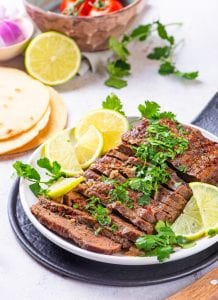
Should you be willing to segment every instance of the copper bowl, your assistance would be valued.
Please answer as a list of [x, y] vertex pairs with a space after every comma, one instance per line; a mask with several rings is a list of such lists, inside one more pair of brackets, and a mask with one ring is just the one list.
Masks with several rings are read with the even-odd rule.
[[116, 12], [101, 16], [90, 17], [66, 16], [54, 11], [58, 11], [58, 6], [61, 1], [54, 1], [30, 0], [24, 2], [27, 12], [32, 19], [43, 33], [44, 32], [52, 30], [61, 32], [73, 38], [77, 43], [82, 51], [92, 52], [102, 50], [106, 50], [108, 47], [108, 40], [110, 36], [120, 37], [129, 27], [139, 12], [140, 12], [142, 0], [123, 0], [124, 8]]

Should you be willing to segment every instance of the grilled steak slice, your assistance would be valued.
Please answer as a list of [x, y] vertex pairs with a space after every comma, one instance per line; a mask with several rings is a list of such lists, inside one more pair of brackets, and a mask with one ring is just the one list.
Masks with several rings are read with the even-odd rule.
[[97, 163], [97, 162], [90, 166], [90, 170], [91, 170], [99, 174], [103, 175], [105, 176], [110, 178], [108, 179], [115, 179], [119, 182], [121, 182], [121, 183], [126, 181], [126, 178], [117, 170], [119, 169], [114, 169], [114, 168], [107, 164], [101, 163]]
[[[50, 211], [60, 215], [61, 216], [66, 218], [73, 219], [77, 222], [83, 224], [90, 226], [95, 230], [97, 230], [100, 226], [96, 220], [88, 213], [68, 206], [54, 202], [44, 198], [40, 198], [40, 205]], [[110, 226], [105, 226], [101, 228], [100, 233], [101, 234], [107, 237], [108, 237], [114, 241], [121, 244], [123, 248], [128, 249], [131, 245], [131, 244], [127, 237], [124, 235], [122, 235], [123, 227], [119, 228], [117, 225], [117, 229], [115, 234]]]
[[73, 219], [78, 222], [82, 224], [85, 224], [92, 227], [95, 227], [97, 224], [96, 220], [90, 215], [87, 213], [78, 209], [72, 208], [72, 207], [51, 201], [43, 197], [40, 197], [39, 200], [39, 204], [44, 208], [63, 217], [71, 219]]
[[119, 149], [115, 149], [117, 148], [113, 149], [112, 149], [107, 152], [107, 156], [112, 156], [110, 157], [116, 158], [124, 162], [128, 160], [127, 159], [129, 158], [129, 155], [126, 154], [119, 151]]
[[138, 145], [144, 142], [145, 140], [146, 133], [146, 129], [149, 124], [149, 121], [145, 119], [142, 119], [142, 120], [138, 125], [134, 126], [132, 130], [128, 131], [122, 135], [122, 141], [132, 145]]
[[120, 152], [129, 156], [134, 156], [135, 152], [135, 151], [131, 145], [127, 143], [123, 142], [116, 148], [120, 151]]
[[106, 176], [112, 178], [116, 179], [116, 177], [119, 182], [123, 182], [127, 180], [125, 179], [128, 178], [135, 177], [135, 167], [125, 165], [123, 162], [115, 158], [106, 155], [100, 159], [95, 163], [91, 166], [91, 170], [94, 171], [101, 173]]
[[100, 175], [92, 170], [91, 169], [87, 169], [84, 174], [85, 178], [89, 180], [91, 179], [97, 181], [101, 181], [101, 175]]
[[113, 189], [113, 185], [100, 182], [93, 184], [91, 184], [88, 182], [84, 183], [82, 183], [78, 186], [77, 186], [76, 190], [87, 197], [89, 197], [94, 196], [99, 198], [104, 206], [105, 206], [109, 209], [112, 209], [118, 212], [124, 217], [130, 221], [130, 222], [138, 227], [142, 230], [148, 233], [152, 233], [153, 231], [153, 225], [139, 217], [136, 210], [135, 209], [126, 207], [125, 205], [118, 201], [116, 201], [112, 202], [109, 195], [108, 195], [111, 190]]
[[[168, 211], [170, 207], [175, 210], [177, 211], [177, 216], [180, 212], [185, 206], [189, 197], [187, 200], [177, 192], [177, 189], [175, 188], [176, 191], [172, 191], [160, 185], [160, 186], [156, 193], [154, 194], [153, 199], [158, 202], [161, 202], [167, 205], [166, 207], [166, 211]], [[155, 223], [156, 221], [154, 214], [152, 214], [150, 210], [146, 210], [146, 207], [143, 207], [139, 206], [137, 201], [142, 195], [141, 193], [129, 190], [129, 195], [131, 199], [134, 204], [134, 208], [137, 214], [142, 218], [151, 223]], [[135, 168], [123, 167], [119, 169], [127, 170], [125, 173], [125, 175], [130, 178], [135, 177]], [[185, 192], [190, 195], [189, 188], [184, 184], [183, 186], [184, 194]], [[124, 164], [130, 163], [129, 162], [131, 157], [129, 157], [125, 163]], [[112, 162], [116, 162], [118, 164], [114, 158]], [[107, 164], [104, 168], [108, 168]], [[176, 173], [174, 177], [175, 179], [176, 177]], [[180, 183], [182, 181], [178, 179]], [[170, 172], [173, 174], [173, 171]], [[170, 180], [173, 181], [173, 179]], [[101, 160], [104, 161], [106, 160]]]
[[[161, 124], [168, 127], [174, 134], [178, 136], [182, 136], [189, 141], [189, 146], [187, 150], [169, 162], [169, 165], [175, 169], [175, 170], [179, 171], [181, 167], [185, 168], [185, 172], [177, 172], [185, 181], [200, 181], [218, 185], [218, 144], [210, 140], [203, 136], [199, 130], [188, 126], [184, 126], [186, 134], [181, 133], [177, 123], [171, 120], [167, 119], [161, 119]], [[121, 152], [128, 153], [128, 146], [125, 144], [129, 144], [129, 148], [131, 148], [131, 145], [139, 145], [146, 142], [146, 127], [148, 126], [148, 122], [146, 120], [142, 120], [141, 124], [124, 134], [122, 139], [124, 143], [119, 149]]]
[[63, 204], [64, 204], [68, 206], [73, 207], [75, 204], [78, 208], [78, 209], [82, 210], [86, 207], [87, 203], [86, 201], [86, 197], [84, 197], [80, 194], [76, 192], [74, 190], [64, 195], [63, 200]]
[[86, 225], [77, 223], [74, 219], [68, 219], [63, 217], [58, 214], [52, 212], [43, 207], [39, 203], [32, 206], [31, 209], [32, 212], [39, 221], [39, 222], [45, 226], [49, 229], [65, 238], [69, 239], [75, 242], [79, 246], [84, 249], [100, 253], [107, 254], [113, 254], [119, 252], [121, 249], [121, 245], [115, 242], [108, 238], [101, 235], [96, 236], [92, 230], [88, 227]]
[[167, 168], [167, 171], [170, 175], [170, 177], [166, 184], [163, 184], [168, 188], [174, 191], [183, 197], [184, 199], [189, 200], [193, 194], [191, 189], [189, 187], [186, 182], [181, 179], [176, 173], [176, 172], [171, 169], [172, 168]]
[[[113, 214], [109, 214], [110, 219], [111, 217], [112, 224], [115, 224], [117, 228], [115, 232], [117, 235], [130, 240], [134, 242], [139, 236], [143, 235], [143, 232], [140, 231], [132, 225], [119, 217]], [[70, 192], [64, 196], [64, 200], [69, 206], [73, 206], [75, 203], [78, 204], [80, 210], [84, 210], [87, 204], [86, 199], [85, 201], [86, 198], [80, 194], [73, 191]]]
[[180, 195], [172, 191], [170, 191], [164, 187], [163, 186], [159, 186], [158, 190], [155, 193], [153, 197], [154, 200], [157, 201], [164, 203], [176, 210], [181, 211], [185, 206], [187, 202], [187, 200]]

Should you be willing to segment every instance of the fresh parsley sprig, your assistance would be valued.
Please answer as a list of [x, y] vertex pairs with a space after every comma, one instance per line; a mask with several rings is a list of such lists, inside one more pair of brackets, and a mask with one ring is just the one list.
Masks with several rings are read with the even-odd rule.
[[55, 161], [51, 162], [45, 157], [38, 160], [37, 161], [37, 165], [41, 168], [45, 169], [47, 171], [45, 175], [49, 176], [49, 180], [45, 181], [41, 181], [41, 177], [38, 171], [29, 164], [26, 164], [20, 161], [16, 161], [13, 165], [13, 168], [16, 170], [17, 176], [22, 177], [33, 183], [29, 186], [31, 190], [34, 194], [35, 196], [46, 195], [48, 191], [48, 189], [43, 187], [45, 186], [48, 187], [57, 180], [62, 177], [66, 177], [65, 173], [61, 171], [61, 167], [59, 163]]
[[106, 109], [110, 109], [116, 111], [121, 114], [125, 116], [125, 114], [123, 110], [123, 106], [121, 100], [113, 93], [112, 93], [106, 97], [106, 98], [102, 103], [102, 108]]
[[163, 40], [167, 44], [162, 47], [155, 47], [152, 52], [147, 55], [147, 58], [160, 61], [159, 74], [164, 76], [167, 75], [173, 75], [182, 78], [193, 80], [198, 77], [198, 71], [190, 72], [182, 72], [178, 70], [176, 66], [173, 58], [176, 47], [175, 42], [175, 38], [167, 32], [167, 26], [174, 25], [182, 25], [178, 23], [167, 24], [165, 25], [158, 20], [152, 23], [137, 26], [129, 35], [124, 35], [122, 39], [119, 40], [112, 36], [109, 41], [109, 48], [113, 51], [114, 55], [114, 60], [109, 60], [106, 68], [109, 78], [105, 81], [105, 85], [119, 89], [123, 88], [127, 86], [127, 80], [123, 78], [131, 74], [131, 66], [128, 60], [130, 53], [128, 49], [128, 45], [132, 42], [137, 40], [142, 42], [146, 40], [153, 33], [157, 32], [159, 38]]
[[156, 224], [155, 228], [157, 233], [153, 235], [146, 235], [138, 238], [135, 243], [137, 248], [144, 251], [146, 257], [147, 256], [157, 256], [157, 258], [161, 263], [165, 260], [170, 257], [170, 254], [174, 253], [174, 248], [175, 246], [180, 247], [182, 247], [186, 248], [190, 246], [194, 246], [194, 244], [189, 242], [185, 237], [180, 236], [176, 236], [176, 235], [171, 228], [170, 225], [162, 221], [160, 221]]

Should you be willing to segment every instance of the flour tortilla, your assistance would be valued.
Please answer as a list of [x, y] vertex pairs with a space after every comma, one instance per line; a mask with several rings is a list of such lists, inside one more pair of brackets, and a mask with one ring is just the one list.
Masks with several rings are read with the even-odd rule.
[[47, 110], [39, 122], [33, 127], [28, 131], [21, 134], [13, 137], [7, 140], [0, 141], [0, 155], [4, 154], [21, 147], [22, 146], [26, 144], [32, 140], [38, 135], [41, 130], [45, 128], [48, 123], [51, 110], [49, 106]]
[[33, 79], [29, 76], [23, 72], [15, 69], [9, 68], [0, 67], [0, 141], [6, 140], [11, 138], [17, 135], [27, 131], [34, 126], [40, 121], [47, 110], [49, 105], [49, 93], [47, 87], [38, 81]]
[[49, 88], [51, 113], [49, 121], [46, 127], [41, 131], [40, 131], [39, 135], [35, 137], [32, 141], [17, 149], [9, 152], [6, 154], [16, 154], [30, 150], [37, 147], [48, 140], [50, 138], [58, 132], [62, 130], [66, 127], [67, 119], [67, 109], [63, 101], [59, 95], [53, 88]]

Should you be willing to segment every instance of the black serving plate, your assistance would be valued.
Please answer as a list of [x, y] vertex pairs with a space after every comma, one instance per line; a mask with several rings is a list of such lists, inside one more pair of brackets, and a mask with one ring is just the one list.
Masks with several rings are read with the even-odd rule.
[[[92, 261], [75, 255], [57, 246], [48, 240], [34, 227], [25, 214], [20, 201], [18, 192], [19, 186], [19, 181], [17, 180], [12, 188], [8, 204], [8, 213], [11, 226], [21, 245], [34, 259], [47, 268], [61, 275], [65, 276], [85, 282], [106, 285], [121, 286], [138, 286], [162, 283], [182, 277], [190, 274], [208, 266], [217, 260], [218, 254], [218, 243], [197, 254], [191, 256], [180, 260], [156, 265], [132, 266], [114, 265]], [[209, 131], [214, 134], [218, 135], [218, 94], [216, 94], [209, 104], [193, 122], [195, 124]]]

